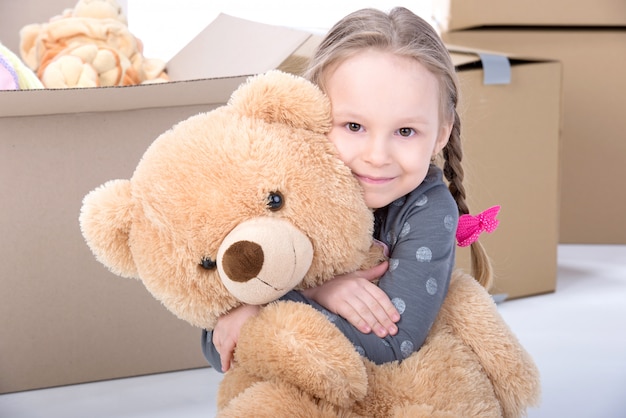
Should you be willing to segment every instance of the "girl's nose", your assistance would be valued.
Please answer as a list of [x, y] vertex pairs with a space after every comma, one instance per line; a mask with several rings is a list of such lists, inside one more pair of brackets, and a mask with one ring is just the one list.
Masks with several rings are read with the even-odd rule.
[[381, 166], [385, 164], [389, 161], [390, 157], [387, 138], [382, 135], [370, 135], [364, 145], [362, 152], [362, 159], [369, 164], [376, 166]]

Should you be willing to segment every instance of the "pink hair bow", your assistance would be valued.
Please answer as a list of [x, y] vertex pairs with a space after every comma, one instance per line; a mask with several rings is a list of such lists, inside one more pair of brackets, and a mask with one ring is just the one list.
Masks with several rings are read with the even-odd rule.
[[456, 236], [459, 247], [465, 247], [470, 245], [478, 239], [481, 233], [485, 231], [491, 233], [497, 228], [499, 221], [496, 217], [500, 209], [499, 205], [490, 208], [475, 216], [473, 216], [468, 214], [460, 216], [457, 228]]

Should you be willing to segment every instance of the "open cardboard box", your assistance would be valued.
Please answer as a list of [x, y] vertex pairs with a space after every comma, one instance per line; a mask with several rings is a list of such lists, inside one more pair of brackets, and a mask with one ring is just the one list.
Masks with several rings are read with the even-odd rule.
[[[80, 235], [78, 216], [83, 195], [109, 179], [130, 177], [145, 149], [160, 133], [193, 114], [210, 110], [225, 103], [234, 89], [249, 76], [275, 68], [300, 69], [318, 39], [307, 32], [255, 23], [222, 15], [168, 63], [171, 83], [114, 88], [14, 91], [0, 91], [0, 197], [0, 316], [3, 320], [0, 344], [0, 393], [206, 366], [199, 345], [200, 332], [167, 312], [138, 282], [114, 276], [95, 260]], [[525, 60], [512, 62], [510, 84], [485, 86], [483, 67], [476, 53], [455, 54], [462, 82], [466, 140], [467, 178], [470, 206], [478, 210], [494, 204], [502, 204], [502, 227], [492, 236], [485, 236], [485, 244], [495, 261], [498, 278], [495, 291], [517, 297], [555, 290], [556, 246], [557, 164], [560, 69], [558, 62]], [[544, 151], [538, 156], [532, 151], [538, 146]], [[523, 170], [531, 160], [535, 170]], [[467, 257], [459, 252], [461, 265]]]
[[210, 110], [225, 103], [234, 89], [249, 76], [278, 67], [284, 61], [297, 60], [297, 51], [312, 35], [306, 32], [256, 23], [221, 15], [172, 59], [167, 67], [172, 79], [170, 83], [126, 87], [52, 90], [0, 91], [0, 219], [0, 317], [2, 321], [0, 344], [0, 393], [206, 366], [200, 347], [200, 331], [179, 320], [160, 305], [139, 282], [116, 277], [94, 259], [80, 233], [78, 218], [82, 199], [89, 191], [110, 179], [130, 177], [144, 151], [155, 138], [174, 124], [194, 114]]
[[511, 0], [433, 0], [433, 17], [443, 31], [449, 31], [472, 28], [487, 27], [513, 27], [526, 26], [530, 27], [547, 26], [599, 26], [603, 27], [620, 26], [626, 26], [626, 2], [622, 0], [605, 0], [583, 1], [559, 0], [527, 0], [523, 1]]

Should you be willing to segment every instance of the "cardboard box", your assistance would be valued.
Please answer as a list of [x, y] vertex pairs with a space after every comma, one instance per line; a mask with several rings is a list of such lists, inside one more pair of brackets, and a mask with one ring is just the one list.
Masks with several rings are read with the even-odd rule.
[[[626, 244], [626, 223], [623, 218], [626, 211], [626, 194], [623, 189], [626, 176], [626, 119], [623, 114], [626, 107], [626, 78], [623, 73], [626, 66], [626, 29], [568, 29], [559, 30], [492, 29], [459, 31], [442, 34], [447, 42], [468, 47], [504, 51], [521, 56], [532, 55], [561, 61], [563, 65], [563, 122], [561, 164], [561, 179], [560, 242], [586, 244]], [[539, 146], [535, 151], [537, 156], [527, 159], [526, 175], [534, 169], [534, 161], [544, 150]]]
[[433, 18], [442, 31], [452, 31], [462, 29], [495, 26], [600, 26], [606, 27], [617, 26], [626, 26], [626, 2], [622, 0], [592, 0], [582, 1], [560, 0], [528, 0], [522, 1], [506, 0], [433, 0]]
[[[200, 331], [179, 320], [153, 299], [140, 282], [116, 277], [94, 259], [79, 230], [78, 217], [83, 196], [109, 179], [130, 177], [144, 151], [156, 137], [177, 122], [197, 113], [210, 110], [225, 103], [234, 89], [249, 76], [277, 67], [310, 38], [310, 33], [255, 23], [222, 15], [167, 64], [172, 83], [114, 88], [14, 91], [0, 91], [0, 220], [0, 315], [2, 319], [0, 345], [0, 393], [17, 391], [206, 366], [200, 347]], [[0, 36], [7, 29], [1, 25]]]
[[[501, 205], [500, 226], [491, 234], [484, 233], [480, 238], [493, 262], [496, 279], [491, 293], [513, 298], [551, 292], [556, 288], [558, 228], [558, 172], [561, 100], [561, 66], [559, 62], [548, 60], [509, 59], [505, 56], [482, 55], [483, 60], [474, 52], [469, 54], [452, 53], [461, 83], [461, 101], [459, 107], [464, 154], [465, 184], [471, 214], [475, 214], [495, 205]], [[457, 248], [457, 265], [470, 272], [470, 252], [467, 248]], [[491, 84], [488, 76], [493, 73], [501, 78], [501, 83]], [[506, 63], [510, 64], [509, 74], [510, 82], [506, 82]], [[453, 51], [463, 50], [455, 46], [448, 46]], [[493, 65], [505, 67], [493, 69]]]

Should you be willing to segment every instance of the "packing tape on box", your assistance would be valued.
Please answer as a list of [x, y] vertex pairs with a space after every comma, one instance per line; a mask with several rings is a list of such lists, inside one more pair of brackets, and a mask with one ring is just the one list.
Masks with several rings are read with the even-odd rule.
[[484, 53], [479, 53], [479, 56], [482, 63], [483, 71], [483, 83], [487, 85], [511, 84], [511, 65], [509, 59], [503, 55]]

